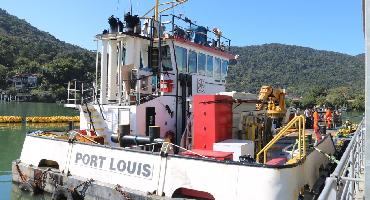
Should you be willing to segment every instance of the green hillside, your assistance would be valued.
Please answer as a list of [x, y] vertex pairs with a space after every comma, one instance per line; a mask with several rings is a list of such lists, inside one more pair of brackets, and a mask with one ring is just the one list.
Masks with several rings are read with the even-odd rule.
[[[308, 101], [308, 98], [313, 98], [317, 101], [316, 104], [323, 104], [327, 103], [336, 104], [340, 103], [345, 104], [347, 100], [359, 98], [363, 98], [365, 76], [364, 59], [364, 55], [353, 56], [340, 53], [319, 50], [303, 47], [290, 45], [276, 44], [267, 44], [263, 45], [240, 47], [233, 47], [232, 52], [240, 56], [238, 64], [229, 68], [228, 83], [227, 90], [246, 91], [256, 93], [262, 85], [271, 85], [286, 88], [289, 96], [304, 96], [303, 101]], [[308, 104], [313, 104], [312, 100]]]
[[53, 101], [56, 99], [62, 99], [65, 95], [64, 87], [68, 80], [77, 79], [91, 80], [93, 72], [95, 68], [94, 53], [79, 47], [59, 40], [48, 33], [39, 30], [23, 20], [9, 14], [4, 10], [0, 9], [0, 89], [15, 90], [6, 82], [6, 78], [10, 78], [17, 73], [30, 73], [39, 74], [39, 79], [41, 84], [40, 88], [29, 91], [21, 91], [34, 94], [35, 100], [48, 101]]
[[[236, 66], [230, 66], [227, 86], [227, 90], [246, 91], [256, 93], [262, 85], [270, 85], [286, 88], [289, 96], [303, 96], [301, 104], [305, 106], [316, 104], [328, 104], [339, 105], [346, 104], [348, 100], [355, 100], [354, 107], [359, 109], [363, 108], [364, 78], [364, 55], [353, 56], [334, 52], [322, 51], [304, 47], [278, 44], [268, 44], [255, 46], [233, 47], [232, 52], [241, 56]], [[36, 89], [22, 91], [33, 95], [35, 101], [52, 101], [65, 99], [66, 93], [65, 87], [68, 81], [74, 79], [83, 80], [88, 82], [93, 80], [95, 67], [95, 53], [74, 45], [61, 41], [48, 33], [39, 30], [27, 22], [9, 14], [4, 10], [0, 9], [0, 88], [13, 93], [17, 92], [6, 80], [17, 73], [31, 73], [38, 74], [40, 86]]]

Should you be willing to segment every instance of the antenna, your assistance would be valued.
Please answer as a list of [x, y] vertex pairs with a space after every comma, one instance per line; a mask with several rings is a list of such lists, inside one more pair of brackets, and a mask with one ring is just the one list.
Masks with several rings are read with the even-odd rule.
[[132, 0], [129, 0], [130, 8], [130, 13], [133, 14], [133, 11]]
[[171, 2], [172, 12], [173, 16], [175, 13], [175, 11], [174, 2]]
[[[173, 9], [173, 8], [183, 4], [187, 2], [189, 0], [175, 0], [168, 2], [160, 3], [160, 0], [155, 0], [155, 6], [154, 6], [148, 11], [143, 15], [143, 17], [147, 16], [147, 15], [153, 11], [154, 11], [154, 20], [157, 21], [158, 21], [159, 15], [160, 14], [168, 10]], [[162, 9], [162, 10], [159, 9], [160, 7], [166, 7]], [[169, 5], [170, 5], [169, 8], [168, 5]]]

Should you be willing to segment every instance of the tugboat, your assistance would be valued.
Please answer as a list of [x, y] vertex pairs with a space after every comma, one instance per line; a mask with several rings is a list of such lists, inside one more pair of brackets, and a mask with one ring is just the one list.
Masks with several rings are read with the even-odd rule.
[[[218, 28], [211, 29], [196, 24], [188, 18], [164, 13], [168, 8], [160, 9], [161, 5], [171, 5], [170, 8], [186, 2], [182, 0], [160, 4], [158, 0], [155, 6], [145, 15], [141, 17], [128, 12], [124, 17], [124, 23], [113, 16], [109, 19], [110, 29], [96, 36], [102, 48], [97, 54], [97, 64], [96, 81], [90, 91], [87, 83], [71, 82], [68, 87], [67, 107], [79, 108], [80, 114], [80, 128], [66, 133], [52, 132], [27, 133], [20, 158], [12, 163], [13, 181], [20, 183], [21, 187], [34, 192], [41, 191], [52, 193], [54, 199], [159, 199], [178, 198], [201, 199], [224, 199], [295, 200], [304, 196], [307, 191], [312, 191], [323, 170], [330, 165], [329, 159], [323, 153], [314, 150], [312, 139], [305, 129], [305, 120], [303, 116], [296, 116], [274, 133], [271, 130], [271, 118], [261, 106], [265, 104], [275, 108], [275, 104], [267, 99], [263, 101], [250, 94], [233, 92], [224, 92], [228, 67], [236, 63], [236, 57], [229, 52], [231, 43]], [[333, 154], [335, 149], [331, 136], [327, 135], [314, 146], [327, 154]], [[145, 17], [153, 11], [155, 17]], [[290, 153], [283, 152], [288, 148]], [[260, 109], [255, 108], [256, 103]]]

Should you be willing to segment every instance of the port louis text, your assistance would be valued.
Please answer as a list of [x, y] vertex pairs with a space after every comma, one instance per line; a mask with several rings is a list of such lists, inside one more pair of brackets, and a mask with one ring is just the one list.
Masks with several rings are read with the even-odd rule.
[[151, 179], [152, 175], [153, 165], [152, 165], [138, 161], [129, 160], [125, 160], [117, 158], [113, 158], [102, 156], [89, 154], [85, 154], [77, 152], [75, 158], [74, 164], [77, 165], [93, 168], [106, 171], [110, 171], [116, 173], [121, 173], [126, 175], [135, 176], [147, 179]]

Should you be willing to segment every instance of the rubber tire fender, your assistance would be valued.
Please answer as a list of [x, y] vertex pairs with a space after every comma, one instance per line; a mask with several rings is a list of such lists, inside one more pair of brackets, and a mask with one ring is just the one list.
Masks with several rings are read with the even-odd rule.
[[33, 181], [29, 180], [25, 182], [20, 184], [19, 187], [20, 190], [25, 191], [32, 193], [36, 192], [35, 191], [35, 190], [34, 186]]
[[73, 200], [72, 194], [68, 189], [68, 188], [62, 186], [58, 186], [54, 191], [52, 195], [52, 200]]

